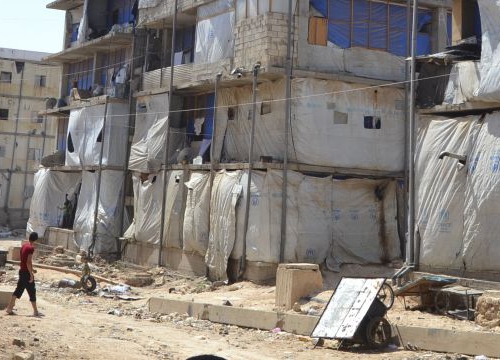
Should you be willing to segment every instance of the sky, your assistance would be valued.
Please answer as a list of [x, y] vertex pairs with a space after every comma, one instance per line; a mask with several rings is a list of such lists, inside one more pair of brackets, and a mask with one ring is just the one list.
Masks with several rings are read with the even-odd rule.
[[46, 5], [53, 0], [0, 0], [0, 47], [54, 53], [62, 50], [65, 11], [46, 9]]

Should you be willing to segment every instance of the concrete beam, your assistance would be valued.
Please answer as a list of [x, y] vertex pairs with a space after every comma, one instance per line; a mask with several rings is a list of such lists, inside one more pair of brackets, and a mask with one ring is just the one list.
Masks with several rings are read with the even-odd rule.
[[188, 301], [162, 298], [149, 298], [149, 312], [168, 314], [172, 313], [187, 314], [192, 317], [217, 323], [228, 324], [249, 328], [254, 328], [264, 330], [270, 330], [278, 327], [287, 332], [302, 335], [310, 335], [319, 318], [311, 316], [291, 314], [269, 311], [258, 310], [227, 306], [198, 303]]
[[[310, 336], [320, 317], [249, 309], [227, 306], [215, 305], [163, 298], [149, 298], [149, 311], [154, 313], [171, 314], [169, 313], [187, 314], [194, 318], [220, 323], [264, 330], [270, 330], [279, 326], [283, 331], [299, 335]], [[500, 352], [500, 333], [494, 333], [474, 331], [464, 331], [408, 326], [393, 325], [394, 340], [406, 348], [473, 355], [499, 356]]]

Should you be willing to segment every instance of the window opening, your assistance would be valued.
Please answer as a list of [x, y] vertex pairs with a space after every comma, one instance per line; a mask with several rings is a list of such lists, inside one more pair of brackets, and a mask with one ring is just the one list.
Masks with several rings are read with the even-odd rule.
[[271, 108], [271, 102], [267, 101], [269, 102], [262, 102], [261, 105], [261, 115], [263, 115], [271, 113], [272, 109]]
[[35, 75], [35, 86], [42, 87], [46, 87], [46, 76], [44, 75]]
[[8, 120], [9, 114], [9, 110], [7, 109], [0, 109], [0, 120]]
[[100, 131], [96, 140], [96, 142], [101, 143], [102, 141], [102, 132], [103, 132], [101, 128], [101, 131]]
[[381, 129], [381, 119], [380, 117], [372, 116], [364, 116], [364, 128], [367, 129]]
[[2, 71], [1, 73], [0, 71], [0, 83], [11, 83], [12, 81], [12, 73], [10, 72], [6, 72]]
[[68, 139], [67, 148], [70, 153], [74, 153], [75, 151], [75, 150], [72, 139], [71, 133], [68, 134]]

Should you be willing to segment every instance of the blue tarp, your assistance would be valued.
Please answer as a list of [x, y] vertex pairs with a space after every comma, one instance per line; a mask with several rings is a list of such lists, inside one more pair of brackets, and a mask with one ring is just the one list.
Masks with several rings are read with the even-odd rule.
[[[382, 3], [366, 0], [327, 0], [310, 0], [310, 4], [325, 17], [329, 19], [328, 30], [328, 40], [341, 48], [360, 47], [382, 49], [399, 56], [407, 56], [407, 41], [406, 37], [407, 27], [406, 6]], [[425, 10], [419, 10], [417, 27], [419, 32], [417, 36], [417, 54], [419, 55], [431, 53], [431, 42], [427, 27], [432, 21], [432, 12]]]

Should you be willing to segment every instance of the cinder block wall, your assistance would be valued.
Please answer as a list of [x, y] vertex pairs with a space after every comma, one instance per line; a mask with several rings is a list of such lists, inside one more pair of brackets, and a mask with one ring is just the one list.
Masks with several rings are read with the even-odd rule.
[[[285, 66], [287, 47], [287, 36], [288, 32], [287, 15], [279, 13], [266, 13], [258, 16], [238, 21], [235, 28], [234, 62], [235, 66], [243, 67], [250, 69], [257, 61], [261, 62], [263, 67], [274, 66], [281, 67]], [[294, 54], [295, 58], [297, 50], [298, 29], [295, 29]]]

